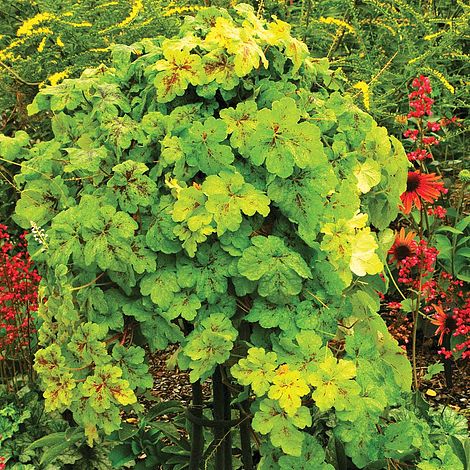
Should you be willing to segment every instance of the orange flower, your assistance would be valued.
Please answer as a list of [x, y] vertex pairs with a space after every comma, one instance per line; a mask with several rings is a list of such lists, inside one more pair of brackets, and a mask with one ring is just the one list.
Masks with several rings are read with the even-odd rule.
[[398, 264], [405, 259], [415, 254], [415, 250], [417, 245], [415, 241], [413, 240], [416, 234], [414, 232], [410, 232], [405, 235], [405, 231], [402, 227], [400, 231], [396, 236], [394, 243], [388, 252], [391, 256], [391, 261], [397, 261]]
[[413, 204], [419, 209], [422, 207], [421, 200], [431, 203], [438, 199], [440, 195], [444, 190], [444, 186], [440, 176], [433, 173], [429, 174], [423, 174], [419, 170], [412, 172], [408, 172], [407, 187], [405, 192], [401, 196], [402, 205], [401, 210], [406, 214], [410, 214]]
[[439, 305], [432, 304], [436, 312], [432, 321], [431, 319], [431, 323], [439, 327], [437, 329], [434, 335], [440, 334], [438, 344], [442, 346], [444, 335], [450, 333], [450, 331], [454, 329], [456, 325], [454, 318], [446, 313], [444, 311]]

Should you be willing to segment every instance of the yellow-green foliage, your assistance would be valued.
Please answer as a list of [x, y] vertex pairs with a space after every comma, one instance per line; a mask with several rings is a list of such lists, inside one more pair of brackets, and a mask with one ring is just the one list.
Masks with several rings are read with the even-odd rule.
[[407, 103], [406, 85], [415, 75], [426, 74], [433, 78], [434, 88], [438, 90], [458, 107], [460, 98], [468, 92], [468, 74], [469, 56], [464, 49], [469, 37], [470, 4], [460, 0], [361, 0], [311, 0], [291, 1], [266, 0], [263, 5], [265, 15], [275, 14], [290, 21], [298, 34], [306, 41], [312, 53], [317, 56], [327, 56], [343, 78], [347, 87], [358, 88], [358, 95], [365, 106], [370, 99], [371, 112], [382, 119], [396, 115], [397, 105]]
[[469, 79], [470, 67], [468, 51], [466, 47], [470, 34], [470, 3], [460, 0], [262, 0], [261, 9], [265, 16], [275, 15], [292, 24], [294, 32], [306, 42], [312, 55], [318, 57], [328, 57], [337, 79], [342, 80], [344, 88], [355, 95], [357, 104], [364, 108], [392, 133], [399, 136], [403, 132], [408, 111], [409, 86], [413, 78], [422, 75], [429, 76], [433, 87], [434, 111], [436, 117], [458, 116], [460, 125], [447, 130], [439, 146], [434, 149], [434, 157], [440, 161], [440, 171], [455, 175], [466, 157], [466, 147], [464, 137], [467, 126], [467, 99], [470, 83]]
[[83, 0], [79, 1], [71, 0], [54, 1], [50, 0], [20, 0], [14, 3], [7, 0], [0, 0], [0, 110], [19, 104], [17, 100], [26, 94], [22, 101], [30, 102], [30, 96], [36, 93], [38, 88], [50, 84], [54, 85], [65, 78], [76, 75], [84, 68], [97, 65], [108, 60], [109, 47], [116, 43], [129, 44], [144, 37], [153, 37], [157, 35], [171, 33], [174, 29], [181, 15], [198, 10], [201, 6], [157, 0]]

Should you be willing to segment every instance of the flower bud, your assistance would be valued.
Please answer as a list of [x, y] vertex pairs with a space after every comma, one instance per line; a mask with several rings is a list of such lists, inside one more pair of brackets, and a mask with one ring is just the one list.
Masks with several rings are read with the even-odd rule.
[[464, 183], [469, 183], [470, 181], [470, 170], [466, 169], [460, 171], [458, 176], [460, 181]]

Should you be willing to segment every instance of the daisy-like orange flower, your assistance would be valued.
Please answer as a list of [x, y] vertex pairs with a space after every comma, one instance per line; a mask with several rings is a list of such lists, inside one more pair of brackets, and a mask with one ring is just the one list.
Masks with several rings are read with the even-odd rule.
[[435, 335], [440, 334], [438, 344], [442, 346], [443, 339], [445, 334], [450, 333], [451, 330], [455, 329], [456, 323], [453, 317], [444, 312], [444, 310], [439, 305], [432, 304], [436, 312], [432, 321], [431, 319], [431, 323], [439, 327], [436, 329]]
[[396, 236], [394, 243], [388, 252], [391, 256], [389, 261], [397, 261], [397, 264], [401, 262], [405, 259], [413, 255], [418, 244], [414, 241], [415, 233], [411, 232], [405, 235], [405, 229], [401, 228], [400, 232]]
[[409, 214], [414, 204], [417, 209], [421, 209], [422, 205], [421, 199], [432, 204], [437, 199], [444, 190], [444, 186], [440, 176], [434, 173], [428, 174], [418, 171], [408, 172], [407, 185], [406, 191], [400, 197], [403, 205], [401, 209], [405, 214]]

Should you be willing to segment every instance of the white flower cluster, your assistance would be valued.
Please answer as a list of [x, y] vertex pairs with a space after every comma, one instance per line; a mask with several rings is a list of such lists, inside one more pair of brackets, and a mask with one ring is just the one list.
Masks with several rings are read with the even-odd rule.
[[46, 247], [47, 245], [47, 239], [48, 235], [46, 234], [45, 230], [39, 227], [34, 221], [30, 221], [31, 228], [31, 232], [32, 234], [34, 239], [37, 243]]

